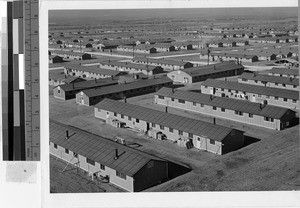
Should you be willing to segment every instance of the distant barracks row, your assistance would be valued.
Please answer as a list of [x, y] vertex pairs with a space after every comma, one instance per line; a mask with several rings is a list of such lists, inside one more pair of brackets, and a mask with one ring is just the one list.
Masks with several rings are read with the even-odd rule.
[[299, 69], [295, 69], [279, 68], [271, 68], [273, 69], [269, 70], [268, 75], [284, 77], [288, 77], [295, 78], [299, 79]]
[[159, 66], [167, 70], [176, 70], [193, 67], [195, 65], [189, 62], [179, 61], [172, 60], [158, 59], [150, 58], [136, 57], [130, 61], [134, 62], [132, 63], [141, 64], [155, 66]]
[[115, 71], [122, 71], [130, 73], [142, 73], [149, 76], [165, 72], [161, 66], [155, 66], [149, 65], [139, 64], [128, 62], [109, 61], [103, 61], [101, 62], [100, 63], [100, 67], [108, 70]]
[[294, 122], [295, 116], [295, 112], [289, 109], [284, 108], [270, 105], [266, 105], [257, 103], [250, 102], [245, 100], [239, 100], [223, 97], [218, 97], [211, 95], [194, 92], [180, 90], [176, 90], [169, 88], [163, 88], [155, 94], [155, 103], [158, 104], [172, 107], [195, 112], [215, 117], [220, 118], [236, 121], [242, 123], [254, 125], [262, 127], [267, 128], [278, 130], [282, 130], [290, 126]]
[[291, 109], [299, 109], [299, 92], [292, 90], [282, 89], [271, 87], [267, 87], [263, 86], [246, 84], [242, 83], [234, 82], [219, 80], [212, 79], [208, 79], [201, 83], [201, 93], [210, 94], [222, 97], [227, 97], [231, 98], [247, 100], [253, 102], [268, 104]]
[[64, 73], [67, 75], [85, 78], [96, 79], [112, 77], [116, 77], [128, 74], [127, 72], [121, 71], [111, 70], [99, 67], [99, 64], [97, 68], [97, 66], [83, 66], [76, 64], [69, 64], [64, 67]]
[[60, 50], [50, 50], [49, 53], [49, 55], [53, 55], [62, 57], [66, 59], [79, 60], [85, 60], [90, 59], [93, 57], [90, 54], [77, 52], [68, 51]]
[[97, 104], [100, 101], [105, 98], [120, 99], [125, 99], [131, 97], [145, 94], [152, 93], [164, 86], [173, 87], [173, 82], [168, 77], [164, 76], [165, 77], [156, 78], [141, 80], [129, 83], [110, 86], [99, 88], [90, 89], [82, 91], [76, 94], [76, 103], [83, 105], [89, 106]]
[[168, 113], [118, 101], [108, 99], [104, 99], [96, 105], [94, 109], [95, 117], [103, 120], [109, 123], [119, 121], [123, 127], [131, 128], [143, 132], [156, 139], [161, 135], [160, 138], [164, 138], [177, 143], [184, 141], [186, 143], [190, 143], [196, 148], [221, 155], [240, 148], [244, 146], [244, 139], [243, 132], [238, 130], [217, 125]]
[[107, 78], [105, 79], [97, 79], [93, 80], [76, 82], [72, 82], [68, 84], [59, 85], [54, 88], [53, 89], [53, 96], [58, 99], [66, 100], [73, 99], [76, 97], [76, 94], [83, 90], [91, 89], [96, 88], [104, 87], [105, 86], [116, 85], [118, 84], [118, 80], [116, 79]]
[[239, 75], [243, 73], [245, 68], [241, 65], [237, 64], [233, 61], [227, 61], [229, 62], [224, 62], [222, 63], [203, 66], [187, 68], [174, 71], [168, 73], [167, 76], [175, 82], [179, 83], [188, 84], [203, 81], [209, 78], [217, 78], [233, 76]]
[[240, 77], [239, 75], [238, 81], [239, 83], [243, 83], [247, 84], [263, 86], [270, 87], [285, 89], [300, 91], [299, 84], [299, 79], [297, 79], [290, 77], [284, 77], [265, 75], [253, 73], [243, 73]]

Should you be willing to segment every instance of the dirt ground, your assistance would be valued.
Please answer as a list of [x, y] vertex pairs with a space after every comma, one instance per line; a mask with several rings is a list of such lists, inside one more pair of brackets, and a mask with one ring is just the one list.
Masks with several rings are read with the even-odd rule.
[[[69, 165], [68, 167], [66, 162], [59, 159], [53, 156], [50, 156], [50, 189], [51, 193], [74, 193], [97, 192], [121, 192], [121, 190], [114, 186], [110, 184], [98, 181], [99, 180], [92, 180], [81, 172], [83, 171], [77, 171], [76, 167]], [[64, 170], [64, 172], [61, 171]]]
[[[300, 184], [300, 179], [299, 148], [298, 144], [299, 132], [299, 125], [280, 132], [275, 131], [248, 125], [242, 125], [236, 122], [230, 122], [222, 120], [217, 120], [217, 124], [242, 129], [246, 132], [246, 139], [247, 146], [236, 151], [220, 156], [200, 150], [192, 149], [188, 150], [178, 146], [168, 141], [163, 141], [151, 139], [144, 135], [124, 129], [119, 129], [106, 124], [102, 121], [94, 117], [93, 111], [94, 107], [78, 106], [74, 99], [66, 101], [55, 99], [50, 94], [50, 118], [81, 128], [104, 137], [112, 139], [116, 136], [124, 138], [128, 146], [139, 149], [177, 163], [190, 167], [192, 171], [145, 191], [235, 191], [276, 190], [299, 190]], [[128, 103], [133, 103], [144, 106], [164, 110], [161, 106], [154, 105], [152, 100], [153, 94], [146, 95], [127, 99]], [[168, 109], [180, 115], [188, 115], [204, 121], [209, 121], [209, 117], [201, 115], [191, 114], [173, 109]]]

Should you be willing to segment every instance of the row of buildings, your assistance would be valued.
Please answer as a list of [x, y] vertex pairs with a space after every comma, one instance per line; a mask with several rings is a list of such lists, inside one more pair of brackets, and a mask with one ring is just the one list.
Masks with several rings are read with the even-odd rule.
[[164, 69], [160, 66], [156, 66], [148, 64], [141, 64], [129, 62], [123, 62], [113, 61], [107, 60], [109, 61], [102, 61], [99, 63], [101, 68], [116, 71], [122, 71], [130, 73], [142, 73], [148, 76], [151, 76], [157, 74], [164, 73]]
[[54, 56], [58, 56], [64, 58], [62, 59], [79, 60], [83, 60], [92, 59], [92, 55], [87, 53], [76, 52], [65, 50], [50, 50], [49, 53], [49, 55]]
[[124, 127], [133, 129], [136, 131], [142, 132], [153, 138], [162, 140], [165, 139], [172, 141], [180, 146], [189, 148], [193, 147], [220, 155], [243, 147], [244, 143], [244, 132], [234, 129], [185, 117], [140, 106], [110, 99], [105, 99], [95, 105], [94, 109], [95, 117], [105, 121], [107, 124], [113, 124], [119, 127]]
[[155, 103], [161, 105], [167, 106], [198, 113], [204, 114], [215, 118], [219, 118], [236, 121], [240, 123], [253, 125], [276, 130], [283, 130], [291, 125], [295, 118], [295, 112], [289, 109], [281, 107], [265, 104], [252, 102], [245, 100], [236, 99], [225, 97], [213, 96], [215, 95], [188, 91], [176, 90], [169, 88], [163, 88], [155, 94]]
[[193, 83], [197, 82], [204, 81], [209, 78], [219, 78], [233, 76], [239, 75], [243, 73], [244, 71], [244, 66], [238, 64], [233, 61], [227, 61], [229, 62], [225, 62], [216, 64], [202, 66], [187, 68], [176, 70], [168, 73], [167, 76], [171, 79], [176, 83], [190, 84]]
[[154, 156], [130, 147], [90, 133], [74, 127], [66, 125], [62, 123], [50, 120], [50, 154], [63, 160], [74, 167], [82, 169], [95, 180], [105, 180], [124, 190], [131, 192], [137, 192], [161, 183], [168, 180], [170, 174], [167, 160]]
[[66, 64], [64, 68], [64, 73], [67, 75], [77, 77], [88, 78], [93, 79], [97, 79], [113, 77], [117, 77], [128, 74], [128, 72], [120, 70], [112, 70], [100, 67], [99, 65], [97, 66], [86, 66], [75, 64]]
[[293, 109], [299, 109], [299, 92], [294, 90], [282, 89], [272, 87], [268, 87], [235, 82], [227, 81], [212, 79], [208, 79], [201, 83], [201, 92], [203, 93], [210, 94], [215, 96], [232, 98], [246, 100], [250, 101], [264, 104], [268, 104], [281, 107]]
[[[131, 96], [134, 94], [147, 93], [162, 86], [171, 86], [173, 82], [176, 83], [183, 83], [185, 84], [203, 81], [209, 78], [216, 78], [239, 75], [243, 72], [244, 67], [233, 62], [225, 62], [208, 66], [194, 67], [188, 62], [184, 64], [180, 62], [172, 62], [172, 60], [168, 66], [169, 61], [154, 59], [148, 60], [149, 65], [144, 65], [145, 63], [143, 59], [134, 59], [134, 61], [139, 60], [141, 64], [109, 61], [104, 62], [100, 62], [98, 66], [84, 66], [72, 64], [65, 65], [64, 70], [64, 74], [59, 74], [60, 80], [50, 72], [49, 83], [56, 86], [53, 90], [54, 97], [65, 100], [75, 98], [74, 95], [85, 90], [92, 89], [93, 94], [103, 91], [105, 86], [114, 84], [114, 85], [118, 84], [120, 86], [115, 86], [114, 93], [110, 96], [120, 95], [124, 93]], [[177, 67], [181, 66], [182, 69], [169, 72], [166, 76], [151, 76], [164, 71], [160, 65], [167, 67]], [[78, 103], [84, 103], [84, 105], [90, 105], [87, 97], [83, 98], [77, 98], [85, 101], [78, 101]], [[65, 82], [66, 77], [70, 77], [71, 82]], [[128, 72], [138, 72], [128, 76]], [[137, 67], [143, 71], [136, 71]], [[105, 88], [105, 90], [111, 91], [111, 89]], [[105, 95], [102, 92], [100, 97]], [[86, 81], [81, 79], [90, 79]], [[95, 101], [99, 99], [93, 98]], [[148, 69], [153, 69], [152, 71]]]
[[196, 65], [190, 62], [173, 60], [158, 59], [150, 58], [138, 57], [134, 57], [131, 61], [134, 63], [139, 64], [155, 66], [159, 66], [163, 68], [164, 70], [169, 71], [177, 70], [181, 69], [190, 68], [195, 66]]
[[226, 61], [233, 60], [239, 63], [263, 61], [268, 61], [275, 60], [278, 58], [285, 58], [298, 56], [295, 54], [290, 51], [278, 51], [278, 53], [267, 50], [263, 51], [215, 51], [209, 52], [206, 50], [204, 50], [200, 52], [200, 59], [205, 59], [211, 61]]
[[115, 85], [97, 88], [89, 89], [84, 90], [76, 94], [76, 103], [87, 106], [91, 106], [96, 104], [105, 98], [120, 99], [124, 99], [136, 96], [152, 93], [158, 90], [162, 87], [173, 87], [173, 83], [172, 80], [165, 76], [157, 78], [155, 77], [147, 79], [138, 80], [130, 83], [126, 83]]
[[257, 85], [261, 86], [278, 88], [283, 89], [294, 90], [299, 91], [299, 79], [291, 77], [284, 77], [268, 75], [253, 73], [243, 73], [243, 74], [239, 76], [238, 81], [239, 83], [243, 83], [248, 84]]

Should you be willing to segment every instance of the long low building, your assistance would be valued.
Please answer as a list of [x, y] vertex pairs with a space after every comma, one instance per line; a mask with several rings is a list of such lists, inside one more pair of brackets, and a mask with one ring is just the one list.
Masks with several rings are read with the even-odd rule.
[[98, 79], [86, 81], [76, 82], [74, 82], [67, 84], [60, 85], [56, 86], [53, 90], [53, 94], [55, 98], [61, 99], [63, 100], [67, 100], [75, 98], [77, 93], [83, 90], [91, 89], [96, 88], [104, 87], [105, 86], [116, 85], [118, 84], [118, 80], [117, 79], [107, 78], [105, 79]]
[[86, 78], [97, 79], [104, 78], [115, 77], [125, 75], [129, 73], [122, 71], [120, 71], [112, 70], [99, 67], [99, 65], [97, 66], [86, 66], [75, 64], [69, 64], [65, 66], [64, 69], [65, 74], [73, 76]]
[[103, 178], [109, 181], [109, 183], [113, 184], [122, 189], [131, 192], [137, 192], [161, 183], [163, 181], [168, 179], [168, 161], [146, 153], [115, 142], [77, 128], [54, 121], [50, 120], [50, 154], [63, 160], [69, 164], [77, 167], [87, 172], [94, 180], [97, 179], [101, 180]]
[[194, 66], [195, 65], [189, 62], [177, 61], [173, 60], [157, 59], [151, 58], [135, 57], [132, 61], [133, 63], [142, 64], [146, 65], [159, 66], [167, 70], [177, 70], [182, 69], [189, 68]]
[[173, 84], [172, 80], [165, 76], [162, 77], [140, 80], [129, 83], [126, 83], [117, 85], [98, 88], [91, 89], [82, 91], [76, 94], [76, 103], [82, 105], [91, 106], [96, 104], [105, 98], [121, 99], [152, 93], [164, 86], [167, 87], [171, 87]]
[[272, 68], [272, 69], [268, 71], [268, 75], [284, 77], [290, 77], [299, 79], [299, 69], [295, 69], [281, 68], [274, 68], [276, 67]]
[[128, 62], [109, 61], [103, 61], [101, 62], [100, 63], [100, 67], [110, 70], [120, 71], [124, 72], [133, 73], [140, 73], [140, 72], [150, 76], [153, 75], [163, 73], [165, 72], [161, 66], [155, 66], [149, 65], [139, 64]]
[[207, 94], [200, 93], [181, 90], [176, 90], [169, 88], [163, 88], [155, 94], [155, 103], [158, 104], [172, 107], [204, 114], [215, 117], [236, 121], [242, 123], [249, 124], [271, 129], [277, 130], [281, 130], [286, 128], [290, 126], [294, 121], [296, 113], [292, 110], [280, 107], [251, 102], [244, 100], [240, 100], [224, 97], [219, 97]]
[[299, 85], [299, 79], [297, 79], [290, 77], [283, 77], [266, 75], [253, 73], [243, 73], [243, 74], [239, 76], [238, 81], [239, 83], [243, 83], [247, 84], [264, 86], [269, 87], [279, 88], [284, 89], [294, 90], [298, 91], [300, 90]]
[[50, 70], [49, 73], [49, 85], [56, 86], [60, 85], [67, 84], [74, 82], [86, 81], [85, 80], [85, 79], [79, 77], [67, 76], [63, 71], [63, 70], [58, 69], [60, 70]]
[[96, 117], [106, 121], [107, 123], [116, 122], [125, 123], [126, 127], [143, 132], [154, 138], [158, 139], [160, 134], [162, 139], [163, 138], [170, 140], [179, 144], [183, 141], [190, 143], [196, 148], [221, 155], [240, 148], [244, 146], [244, 133], [238, 130], [217, 125], [189, 118], [152, 109], [109, 99], [104, 99], [95, 106], [94, 111]]
[[122, 45], [118, 46], [117, 49], [118, 51], [131, 52], [141, 53], [148, 54], [157, 53], [157, 49], [152, 46], [152, 43], [151, 45], [149, 44], [141, 44], [136, 46]]
[[188, 68], [174, 71], [170, 72], [167, 76], [175, 82], [177, 82], [187, 84], [203, 81], [209, 78], [217, 78], [233, 76], [239, 75], [243, 73], [245, 68], [241, 65], [237, 64], [233, 61], [230, 61], [226, 62], [203, 66]]
[[63, 57], [64, 59], [81, 60], [91, 59], [93, 57], [90, 54], [77, 52], [61, 50], [51, 50], [49, 51], [51, 55], [55, 55]]
[[257, 62], [258, 60], [258, 56], [252, 54], [248, 54], [235, 52], [227, 52], [213, 51], [209, 53], [208, 52], [208, 51], [203, 50], [200, 55], [200, 59], [208, 59], [208, 57], [210, 61], [228, 61], [232, 60], [238, 62], [236, 63], [253, 62]]
[[219, 80], [212, 79], [208, 79], [201, 84], [201, 92], [206, 94], [210, 94], [222, 97], [226, 97], [239, 99], [248, 100], [252, 102], [265, 103], [272, 105], [293, 109], [299, 109], [299, 92], [292, 90], [281, 89], [277, 88], [246, 84], [242, 83], [234, 82]]

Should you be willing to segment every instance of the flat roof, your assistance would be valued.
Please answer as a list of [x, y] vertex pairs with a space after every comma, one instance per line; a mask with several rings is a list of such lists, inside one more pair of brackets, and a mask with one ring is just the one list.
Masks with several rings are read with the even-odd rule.
[[156, 110], [136, 105], [109, 99], [104, 99], [95, 106], [95, 108], [109, 111], [128, 116], [152, 123], [153, 123], [185, 132], [193, 134], [199, 136], [203, 136], [216, 141], [221, 141], [229, 134], [234, 130], [239, 131], [239, 130], [234, 129], [205, 122], [198, 120], [185, 117]]
[[117, 47], [122, 48], [123, 48], [134, 49], [132, 48], [137, 49], [148, 50], [154, 48], [152, 44], [140, 44], [136, 46], [126, 45], [120, 45]]
[[58, 81], [59, 79], [59, 81], [67, 79], [68, 76], [64, 74], [65, 73], [61, 70], [49, 70], [49, 79], [56, 80]]
[[283, 98], [294, 99], [299, 100], [299, 94], [297, 91], [293, 90], [283, 89], [271, 87], [260, 86], [241, 83], [236, 82], [219, 80], [213, 79], [208, 79], [201, 83], [202, 86], [208, 86], [212, 87], [223, 88], [232, 90], [236, 90], [244, 92], [248, 92], [258, 94], [266, 95]]
[[170, 60], [162, 59], [146, 58], [140, 57], [136, 57], [131, 60], [135, 61], [139, 61], [146, 62], [148, 61], [148, 63], [156, 63], [170, 65], [183, 66], [191, 62], [180, 61]]
[[[214, 51], [210, 53], [210, 55], [221, 56], [226, 57], [230, 57], [245, 58], [251, 59], [256, 56], [257, 57], [256, 55], [252, 54], [239, 53], [235, 52], [236, 53], [232, 52], [214, 52]], [[207, 55], [207, 52], [206, 53]]]
[[[115, 170], [129, 176], [133, 176], [146, 164], [151, 160], [155, 160], [167, 162], [167, 161], [157, 157], [149, 154], [118, 143], [102, 137], [68, 125], [52, 120], [50, 120], [50, 142], [54, 143], [60, 146], [69, 150], [92, 160], [98, 163], [102, 164]], [[119, 155], [118, 159], [114, 159], [115, 157], [115, 150], [118, 149], [118, 153]], [[66, 130], [69, 134], [69, 138], [65, 140], [66, 136]]]
[[130, 83], [123, 84], [123, 83], [117, 85], [113, 85], [100, 88], [97, 88], [85, 90], [82, 92], [85, 94], [89, 97], [93, 97], [105, 95], [113, 93], [121, 92], [136, 89], [151, 86], [167, 83], [173, 83], [173, 81], [169, 78], [166, 76], [161, 76], [163, 77], [156, 78], [146, 79], [134, 81]]
[[299, 86], [299, 79], [295, 78], [282, 77], [278, 76], [265, 75], [261, 74], [249, 73], [244, 73], [239, 76], [239, 79], [245, 79], [261, 81], [269, 82], [274, 83], [286, 84]]
[[287, 75], [295, 75], [299, 76], [299, 69], [295, 69], [279, 68], [273, 67], [270, 71], [269, 69], [269, 73], [273, 73]]
[[[288, 111], [291, 111], [285, 108], [269, 105], [265, 105], [261, 110], [260, 108], [261, 104], [252, 102], [246, 100], [242, 100], [231, 98], [214, 96], [208, 94], [204, 94], [195, 92], [180, 90], [176, 90], [173, 92], [171, 88], [163, 87], [155, 94], [159, 95], [172, 98], [181, 99], [187, 101], [199, 103], [206, 105], [218, 107], [247, 113], [251, 113], [255, 115], [263, 116], [272, 118], [279, 119]], [[211, 96], [213, 99], [211, 100]]]
[[63, 54], [72, 55], [79, 56], [83, 56], [84, 54], [88, 54], [86, 53], [77, 52], [62, 50], [50, 50], [51, 53]]
[[136, 69], [138, 69], [152, 71], [157, 68], [161, 68], [162, 67], [156, 66], [148, 65], [148, 68], [147, 66], [143, 64], [139, 64], [128, 62], [109, 61], [101, 61], [100, 64], [107, 65], [115, 66], [126, 67]]
[[182, 69], [180, 70], [188, 74], [193, 77], [203, 75], [215, 73], [226, 71], [234, 70], [239, 69], [243, 69], [244, 67], [244, 66], [236, 64], [234, 61], [230, 61], [226, 62], [215, 64], [208, 65], [196, 67], [194, 67]]
[[118, 84], [118, 80], [116, 79], [109, 78], [105, 78], [103, 79], [98, 79], [85, 81], [79, 82], [70, 83], [70, 84], [59, 85], [60, 88], [66, 92], [69, 91], [79, 91], [81, 90], [93, 88], [100, 87], [108, 85]]
[[83, 71], [97, 74], [113, 76], [117, 76], [121, 74], [127, 74], [127, 72], [125, 72], [114, 70], [106, 69], [95, 66], [87, 66], [76, 64], [66, 64], [64, 67], [68, 69], [76, 70], [79, 71]]

